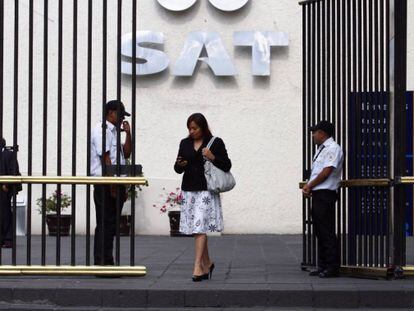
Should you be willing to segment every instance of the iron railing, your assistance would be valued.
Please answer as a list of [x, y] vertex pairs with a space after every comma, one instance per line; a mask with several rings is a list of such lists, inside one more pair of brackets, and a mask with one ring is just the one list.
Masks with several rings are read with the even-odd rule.
[[[76, 237], [77, 219], [84, 217], [86, 221], [85, 250], [85, 257], [82, 263], [87, 267], [91, 265], [90, 247], [91, 225], [91, 185], [101, 184], [124, 185], [143, 185], [147, 183], [146, 179], [133, 174], [129, 177], [92, 177], [90, 164], [92, 124], [94, 105], [100, 108], [101, 120], [105, 120], [105, 104], [108, 99], [108, 93], [113, 86], [108, 83], [108, 51], [116, 52], [116, 99], [129, 103], [132, 110], [132, 143], [131, 166], [136, 167], [135, 129], [136, 125], [136, 67], [132, 65], [133, 75], [128, 81], [132, 89], [130, 97], [121, 93], [121, 86], [124, 78], [121, 74], [121, 36], [125, 18], [131, 21], [132, 37], [132, 58], [136, 59], [137, 0], [113, 0], [116, 4], [116, 24], [109, 26], [108, 13], [108, 1], [97, 2], [90, 0], [86, 2], [71, 0], [70, 14], [66, 14], [63, 0], [28, 1], [28, 20], [23, 20], [19, 11], [20, 1], [15, 0], [13, 8], [11, 1], [0, 0], [0, 136], [12, 136], [12, 149], [16, 160], [18, 151], [27, 151], [27, 176], [0, 176], [0, 182], [4, 184], [24, 183], [27, 201], [27, 225], [25, 266], [32, 266], [35, 261], [40, 260], [40, 266], [50, 266], [50, 260], [47, 256], [46, 221], [46, 201], [48, 185], [53, 184], [59, 193], [64, 185], [70, 185], [72, 202], [71, 207], [70, 266], [78, 266]], [[34, 184], [41, 184], [41, 245], [40, 258], [33, 258], [32, 232], [33, 228], [32, 216], [35, 191]], [[135, 265], [135, 196], [132, 195], [129, 267]], [[11, 265], [18, 266], [16, 230], [16, 195], [12, 197], [13, 215], [13, 247], [11, 253]], [[120, 249], [121, 245], [119, 228], [120, 206], [120, 188], [118, 187], [115, 254], [115, 265], [120, 266]], [[13, 67], [12, 74], [6, 70], [5, 61], [5, 35], [13, 37]], [[58, 230], [56, 239], [55, 266], [61, 266], [61, 236]], [[79, 72], [86, 72], [85, 98], [80, 98], [80, 77]], [[97, 86], [91, 82], [99, 79], [103, 82], [99, 88], [102, 95], [97, 104], [93, 96]], [[12, 111], [12, 131], [5, 129], [5, 111]], [[118, 148], [115, 175], [120, 176], [121, 171], [120, 148]], [[50, 28], [50, 20], [57, 5], [57, 28]], [[86, 116], [86, 130], [80, 131], [79, 116], [84, 112]], [[101, 75], [92, 69], [99, 63], [94, 59], [99, 51], [102, 57], [99, 61], [102, 69]], [[41, 10], [44, 24], [34, 23], [35, 12]], [[97, 34], [96, 20], [102, 18], [102, 33], [93, 41]], [[5, 91], [7, 81], [13, 81], [13, 93], [11, 97]], [[27, 141], [19, 140], [19, 131], [23, 128], [27, 128]], [[61, 226], [60, 220], [61, 200], [58, 195], [57, 204], [58, 228]], [[102, 130], [102, 152], [106, 150], [106, 131]], [[83, 9], [87, 9], [86, 19], [79, 19], [80, 5]], [[116, 29], [116, 39], [113, 43], [107, 29]], [[86, 191], [86, 200], [80, 203], [78, 191]], [[117, 142], [120, 147], [121, 135], [120, 125], [117, 125]], [[13, 33], [5, 33], [5, 25], [14, 25]], [[85, 204], [86, 211], [85, 215], [80, 215], [78, 206]], [[23, 23], [27, 23], [28, 33], [23, 33], [19, 27]], [[20, 118], [22, 109], [27, 111], [27, 120]], [[79, 167], [86, 161], [86, 170], [80, 174]], [[27, 84], [21, 78], [22, 72], [27, 72]], [[36, 154], [42, 154], [40, 163], [34, 161]], [[87, 32], [85, 42], [81, 41], [83, 32]], [[35, 132], [35, 125], [42, 129], [42, 133]], [[50, 153], [56, 154], [55, 160], [50, 161]], [[96, 42], [102, 41], [102, 49], [98, 49]], [[27, 96], [27, 101], [21, 100], [23, 91]], [[80, 144], [80, 137], [86, 136], [85, 143]], [[51, 80], [51, 72], [56, 74], [56, 81]], [[0, 247], [0, 267], [2, 264], [2, 251]], [[107, 175], [105, 165], [103, 165], [103, 176]], [[86, 158], [80, 159], [78, 154], [85, 154]], [[40, 86], [42, 90], [41, 97], [37, 91]], [[52, 128], [50, 124], [55, 122], [57, 127]], [[41, 54], [35, 53], [39, 49], [43, 50]], [[129, 6], [132, 10], [125, 10], [125, 6]], [[56, 36], [56, 43], [50, 40]], [[21, 61], [27, 57], [27, 63]], [[72, 68], [69, 75], [67, 68]], [[54, 146], [50, 141], [57, 141]], [[101, 210], [104, 215], [105, 205]], [[71, 163], [69, 171], [67, 163]], [[66, 19], [69, 15], [70, 24]], [[99, 11], [103, 15], [98, 17]], [[56, 98], [51, 95], [56, 93]], [[14, 14], [9, 14], [13, 10]]]
[[[341, 246], [341, 263], [345, 266], [372, 267], [386, 267], [405, 264], [404, 207], [404, 192], [401, 188], [390, 191], [391, 187], [399, 187], [393, 181], [395, 175], [403, 175], [405, 149], [405, 112], [403, 113], [406, 71], [406, 1], [380, 0], [311, 0], [299, 2], [302, 6], [303, 64], [303, 129], [303, 181], [309, 177], [312, 156], [316, 150], [308, 128], [323, 119], [333, 122], [336, 127], [335, 140], [341, 145], [345, 155], [343, 178], [336, 214], [336, 230]], [[303, 267], [316, 265], [317, 247], [311, 219], [311, 200], [304, 198], [302, 206], [303, 220]], [[390, 40], [394, 30], [396, 41]], [[399, 127], [391, 135], [391, 128]], [[395, 53], [390, 53], [391, 46]], [[390, 118], [393, 110], [394, 119]]]

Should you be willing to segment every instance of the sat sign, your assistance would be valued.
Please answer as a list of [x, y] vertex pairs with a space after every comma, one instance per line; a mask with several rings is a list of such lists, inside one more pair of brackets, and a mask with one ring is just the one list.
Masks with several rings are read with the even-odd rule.
[[[195, 31], [188, 34], [181, 52], [172, 70], [173, 76], [193, 76], [198, 61], [204, 62], [210, 67], [215, 76], [237, 76], [237, 71], [221, 39], [217, 32]], [[133, 61], [132, 48], [133, 43], [132, 32], [122, 36], [122, 54], [124, 58], [121, 69], [124, 74], [132, 75], [132, 65], [136, 65], [136, 74], [140, 76], [151, 75], [161, 73], [169, 67], [170, 61], [166, 53], [161, 50], [164, 43], [164, 34], [160, 32], [148, 31], [136, 31], [136, 59]], [[284, 32], [260, 31], [236, 31], [233, 35], [233, 42], [234, 46], [252, 47], [252, 75], [257, 76], [270, 76], [271, 47], [286, 47], [289, 43], [289, 35]], [[239, 10], [247, 4], [250, 0], [207, 0], [217, 9], [230, 12]], [[157, 0], [160, 5], [169, 11], [182, 11], [191, 8], [198, 0]], [[207, 57], [200, 57], [204, 48], [207, 53]]]

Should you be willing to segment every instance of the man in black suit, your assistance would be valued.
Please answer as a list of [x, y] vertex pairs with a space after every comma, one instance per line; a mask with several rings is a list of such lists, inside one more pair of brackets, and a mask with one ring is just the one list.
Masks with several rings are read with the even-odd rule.
[[[1, 225], [1, 240], [0, 238], [1, 247], [8, 248], [12, 247], [13, 232], [12, 223], [12, 213], [11, 200], [15, 194], [21, 190], [21, 184], [14, 185], [10, 184], [2, 184], [0, 191], [0, 199], [1, 217], [2, 221], [0, 225]], [[6, 142], [4, 138], [0, 138], [0, 175], [20, 175], [19, 170], [17, 159], [13, 151], [6, 147]]]

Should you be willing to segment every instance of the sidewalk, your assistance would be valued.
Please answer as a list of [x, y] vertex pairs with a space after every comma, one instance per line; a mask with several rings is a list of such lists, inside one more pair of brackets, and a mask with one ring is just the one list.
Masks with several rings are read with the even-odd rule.
[[[304, 307], [327, 308], [363, 308], [370, 307], [393, 308], [397, 307], [406, 308], [414, 307], [414, 282], [410, 280], [400, 280], [396, 281], [360, 279], [344, 277], [331, 279], [321, 279], [309, 276], [300, 270], [302, 248], [300, 235], [226, 235], [209, 238], [211, 254], [216, 266], [212, 280], [195, 283], [191, 281], [193, 257], [193, 239], [150, 236], [136, 236], [136, 265], [143, 265], [147, 267], [147, 276], [138, 278], [123, 278], [107, 279], [91, 277], [1, 277], [0, 282], [0, 300], [8, 309], [12, 303], [24, 303], [40, 305], [44, 308], [53, 308], [57, 306], [88, 307], [100, 308], [104, 307], [157, 308], [209, 307], [214, 308], [239, 307], [279, 307], [300, 308]], [[77, 263], [81, 265], [85, 264], [85, 237], [77, 237]], [[122, 237], [121, 260], [122, 265], [129, 264], [129, 239]], [[55, 238], [48, 238], [47, 259], [48, 264], [55, 264]], [[40, 257], [40, 237], [33, 237], [32, 252], [33, 264], [37, 264]], [[70, 253], [69, 239], [65, 237], [62, 241], [62, 264], [67, 264]], [[18, 253], [18, 264], [25, 264], [25, 238], [19, 238]], [[7, 263], [11, 256], [11, 250], [3, 250], [3, 264]]]

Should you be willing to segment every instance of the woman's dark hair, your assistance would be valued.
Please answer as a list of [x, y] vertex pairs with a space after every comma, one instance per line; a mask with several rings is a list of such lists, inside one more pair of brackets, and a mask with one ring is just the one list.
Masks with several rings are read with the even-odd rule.
[[6, 145], [6, 141], [2, 136], [0, 139], [0, 149], [4, 148]]
[[208, 123], [206, 119], [203, 114], [199, 113], [194, 113], [188, 118], [187, 123], [187, 128], [191, 127], [190, 126], [190, 123], [193, 122], [199, 126], [203, 134], [203, 136], [204, 138], [208, 138], [212, 137], [212, 134], [209, 128]]

